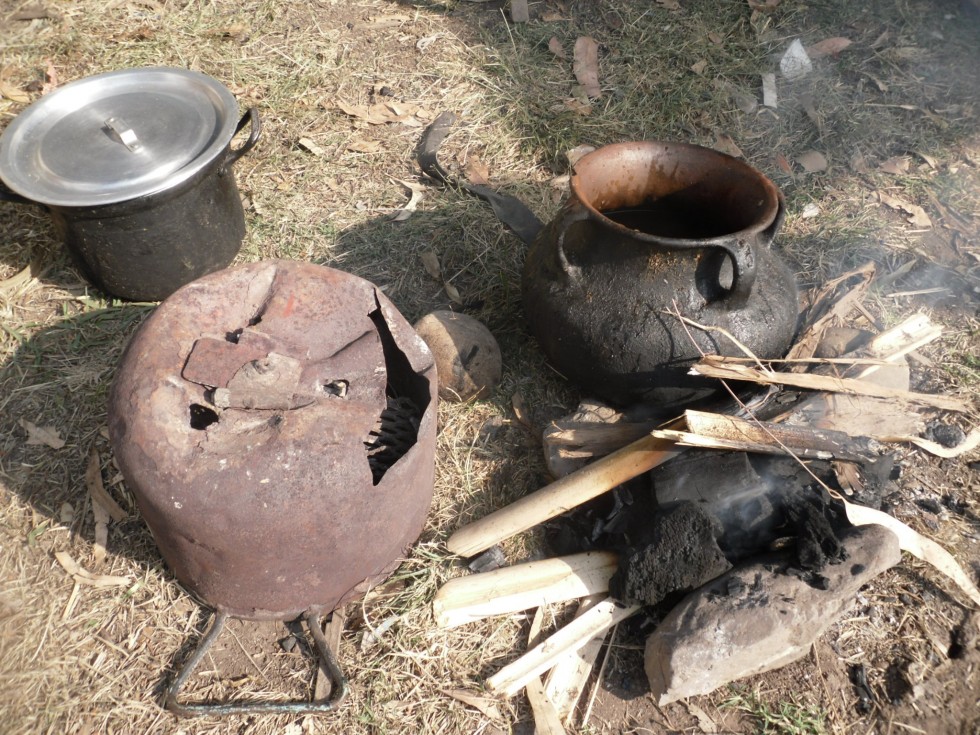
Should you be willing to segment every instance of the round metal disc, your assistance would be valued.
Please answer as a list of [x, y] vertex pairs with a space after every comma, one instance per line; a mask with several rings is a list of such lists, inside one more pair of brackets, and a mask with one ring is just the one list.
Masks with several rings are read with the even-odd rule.
[[217, 157], [230, 142], [237, 123], [237, 102], [228, 89], [215, 80], [199, 72], [170, 68], [127, 69], [85, 78], [69, 84], [41, 98], [18, 115], [0, 137], [0, 177], [11, 190], [34, 201], [51, 206], [96, 206], [124, 201], [166, 190], [189, 178]]

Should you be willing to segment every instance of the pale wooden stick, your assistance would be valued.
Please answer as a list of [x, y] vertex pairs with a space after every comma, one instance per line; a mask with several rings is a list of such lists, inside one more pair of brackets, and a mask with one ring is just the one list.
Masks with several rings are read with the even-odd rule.
[[571, 509], [661, 464], [682, 451], [670, 442], [645, 436], [636, 441], [485, 517], [457, 530], [447, 542], [448, 551], [461, 556], [468, 557], [485, 550], [501, 541]]
[[506, 666], [487, 680], [486, 685], [489, 690], [503, 697], [510, 697], [518, 692], [534, 677], [549, 669], [569, 651], [579, 649], [591, 639], [640, 610], [640, 605], [625, 605], [609, 597], [535, 647], [519, 659]]
[[[527, 684], [525, 689], [535, 722], [535, 735], [566, 735], [556, 708], [546, 692], [540, 677], [534, 676]], [[531, 648], [537, 644], [540, 637], [544, 608], [538, 606], [529, 631], [528, 644]]]
[[867, 395], [919, 403], [954, 412], [966, 412], [970, 409], [963, 401], [944, 395], [919, 393], [895, 389], [861, 380], [820, 375], [809, 373], [791, 373], [759, 370], [745, 365], [726, 364], [713, 360], [711, 356], [706, 356], [690, 369], [691, 374], [727, 380], [744, 381], [770, 385], [785, 385], [812, 390], [817, 390], [854, 395]]
[[525, 563], [449, 580], [436, 594], [433, 600], [433, 612], [438, 627], [449, 628], [495, 615], [509, 614], [534, 607], [607, 592], [609, 581], [617, 566], [617, 555], [611, 552], [595, 551]]
[[[545, 689], [549, 698], [554, 704], [556, 709], [567, 725], [571, 726], [573, 713], [590, 675], [603, 643], [606, 633], [602, 633], [589, 640], [581, 649], [569, 653], [559, 660], [549, 672], [545, 681]], [[604, 599], [601, 595], [592, 595], [581, 600], [575, 617], [579, 617]]]

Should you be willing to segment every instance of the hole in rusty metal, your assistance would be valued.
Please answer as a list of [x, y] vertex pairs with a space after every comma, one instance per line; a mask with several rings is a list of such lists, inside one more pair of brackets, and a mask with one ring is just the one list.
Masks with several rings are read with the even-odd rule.
[[233, 331], [225, 333], [225, 339], [226, 341], [234, 344], [238, 344], [243, 331], [242, 327]]
[[430, 400], [428, 381], [413, 369], [407, 357], [398, 346], [381, 311], [380, 304], [376, 299], [377, 308], [369, 315], [379, 334], [386, 368], [386, 406], [364, 444], [367, 451], [374, 486], [378, 485], [386, 472], [415, 445], [422, 416]]
[[349, 381], [341, 379], [342, 380], [333, 380], [326, 383], [322, 386], [323, 391], [329, 395], [341, 398], [346, 398], [349, 390]]
[[190, 425], [192, 429], [199, 430], [204, 430], [213, 424], [219, 421], [219, 417], [217, 413], [209, 407], [199, 404], [190, 404]]

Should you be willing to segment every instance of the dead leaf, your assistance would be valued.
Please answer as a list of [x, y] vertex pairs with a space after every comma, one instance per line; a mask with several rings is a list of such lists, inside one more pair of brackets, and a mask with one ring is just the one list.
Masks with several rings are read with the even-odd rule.
[[589, 36], [578, 37], [575, 43], [573, 61], [573, 72], [579, 83], [583, 86], [588, 97], [593, 98], [598, 98], [602, 96], [598, 73], [598, 43]]
[[420, 254], [420, 258], [428, 274], [434, 279], [438, 281], [442, 281], [442, 275], [441, 268], [437, 254], [432, 251], [425, 251]]
[[909, 172], [910, 160], [904, 156], [900, 156], [891, 158], [883, 162], [879, 167], [882, 172], [894, 175], [900, 175]]
[[707, 36], [712, 43], [716, 45], [723, 45], [724, 39], [722, 35], [716, 32], [709, 32]]
[[101, 471], [101, 460], [97, 449], [93, 446], [90, 450], [85, 476], [86, 487], [94, 503], [98, 503], [115, 522], [119, 523], [125, 520], [128, 516], [127, 512], [119, 506], [104, 488]]
[[234, 23], [226, 27], [219, 29], [212, 34], [217, 37], [239, 41], [247, 39], [249, 32], [249, 27], [242, 23]]
[[441, 689], [442, 693], [465, 704], [473, 707], [491, 719], [498, 720], [504, 719], [497, 700], [492, 698], [480, 696], [463, 689]]
[[836, 55], [848, 47], [853, 43], [848, 39], [843, 37], [831, 37], [807, 47], [806, 50], [811, 58], [818, 58], [830, 55]]
[[890, 30], [885, 30], [871, 43], [870, 48], [873, 49], [877, 49], [884, 45], [886, 41], [890, 38]]
[[980, 592], [952, 555], [937, 543], [921, 535], [905, 524], [884, 512], [863, 506], [853, 504], [842, 499], [848, 520], [855, 525], [867, 525], [872, 524], [881, 525], [893, 532], [898, 537], [900, 548], [932, 566], [955, 582], [960, 588], [976, 605], [980, 605]]
[[58, 450], [65, 446], [65, 442], [56, 428], [52, 426], [40, 427], [24, 419], [20, 419], [18, 423], [26, 432], [28, 436], [26, 443], [28, 445], [46, 445], [53, 449]]
[[566, 152], [566, 157], [570, 165], [573, 166], [584, 156], [595, 151], [595, 147], [588, 145], [580, 145], [571, 149]]
[[748, 5], [751, 10], [762, 12], [768, 12], [775, 9], [780, 4], [781, 0], [748, 0]]
[[95, 574], [81, 567], [67, 552], [60, 551], [55, 553], [55, 558], [59, 563], [72, 577], [77, 583], [102, 588], [106, 587], [127, 586], [131, 583], [131, 578], [127, 576], [119, 576]]
[[27, 6], [19, 10], [10, 16], [10, 20], [17, 21], [27, 21], [39, 19], [57, 19], [61, 17], [58, 14], [42, 5]]
[[415, 115], [421, 116], [424, 111], [417, 105], [392, 101], [381, 102], [367, 106], [347, 103], [339, 100], [334, 103], [337, 108], [346, 114], [373, 125], [378, 125], [391, 123], [418, 124]]
[[877, 192], [880, 202], [893, 209], [903, 211], [910, 215], [906, 220], [915, 227], [922, 229], [931, 228], [932, 224], [931, 220], [923, 208], [919, 206], [881, 192]]
[[395, 222], [399, 222], [407, 220], [416, 209], [423, 196], [424, 188], [423, 186], [414, 182], [396, 179], [392, 178], [391, 180], [402, 185], [410, 191], [410, 201], [390, 219]]
[[[583, 116], [587, 116], [591, 114], [592, 110], [592, 105], [575, 98], [568, 98], [562, 102], [563, 107]], [[561, 107], [558, 108], [560, 111]]]
[[18, 102], [25, 103], [30, 101], [30, 96], [25, 92], [10, 83], [0, 80], [0, 97], [8, 99], [14, 102]]
[[299, 147], [318, 157], [325, 154], [325, 150], [322, 148], [309, 138], [305, 137], [298, 139], [297, 143]]
[[531, 426], [527, 413], [526, 404], [522, 395], [520, 392], [515, 392], [512, 396], [511, 400], [512, 406], [516, 419], [523, 425], [529, 429]]
[[548, 47], [553, 54], [555, 56], [560, 59], [567, 59], [567, 56], [560, 41], [556, 37], [552, 37], [549, 42]]
[[541, 20], [544, 22], [554, 22], [558, 21], [565, 20], [565, 16], [560, 13], [556, 11], [550, 10], [545, 10], [541, 15]]
[[812, 149], [801, 154], [796, 158], [796, 162], [804, 168], [808, 173], [815, 173], [825, 171], [828, 167], [828, 162], [825, 156], [819, 152]]
[[728, 135], [721, 132], [716, 132], [715, 149], [734, 157], [743, 157], [743, 153], [732, 138]]
[[443, 281], [443, 285], [444, 289], [452, 302], [460, 305], [463, 303], [459, 291], [454, 285], [447, 281]]
[[380, 152], [382, 149], [380, 142], [371, 140], [356, 140], [347, 145], [347, 150], [354, 152], [366, 153], [370, 154]]
[[707, 60], [702, 59], [694, 64], [690, 67], [691, 71], [699, 75], [703, 74], [708, 65]]
[[778, 167], [785, 173], [791, 175], [793, 174], [792, 166], [788, 160], [785, 156], [781, 154], [776, 154], [775, 161]]
[[916, 153], [931, 169], [937, 170], [939, 165], [937, 159], [920, 151], [916, 151]]
[[429, 46], [445, 34], [439, 33], [421, 38], [416, 43], [416, 48], [420, 53], [424, 53]]
[[465, 176], [470, 183], [477, 185], [489, 186], [489, 172], [488, 168], [476, 154], [474, 154], [467, 157], [463, 167]]
[[868, 169], [867, 163], [864, 154], [859, 150], [854, 152], [849, 161], [849, 166], [852, 171], [856, 173], [867, 173]]
[[673, 12], [681, 11], [681, 6], [678, 0], [656, 0], [657, 4], [666, 10]]
[[55, 67], [50, 59], [46, 59], [45, 80], [41, 87], [41, 94], [42, 96], [54, 90], [59, 85], [58, 75]]

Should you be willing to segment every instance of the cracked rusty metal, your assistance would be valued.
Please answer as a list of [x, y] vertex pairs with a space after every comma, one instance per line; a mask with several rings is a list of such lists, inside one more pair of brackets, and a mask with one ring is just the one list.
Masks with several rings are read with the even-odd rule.
[[256, 619], [293, 619], [309, 611], [327, 612], [352, 599], [389, 574], [420, 532], [431, 500], [434, 469], [437, 380], [432, 356], [408, 323], [375, 286], [355, 276], [321, 266], [291, 261], [267, 261], [219, 272], [189, 284], [164, 301], [135, 335], [122, 358], [110, 396], [109, 429], [115, 456], [164, 557], [178, 579], [207, 605], [237, 617]]

